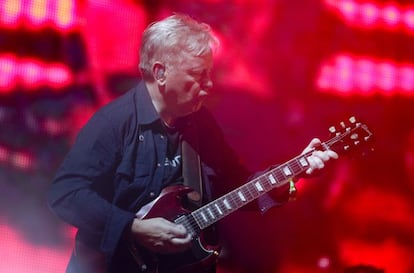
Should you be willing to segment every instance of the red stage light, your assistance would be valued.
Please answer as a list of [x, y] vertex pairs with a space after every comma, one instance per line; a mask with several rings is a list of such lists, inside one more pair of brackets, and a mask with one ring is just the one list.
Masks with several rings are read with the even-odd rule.
[[403, 92], [407, 92], [413, 91], [414, 81], [414, 67], [412, 66], [407, 65], [405, 66], [406, 65], [402, 66], [400, 70], [398, 82], [400, 87]]
[[55, 13], [56, 19], [55, 21], [57, 26], [61, 28], [61, 29], [65, 29], [69, 27], [74, 24], [75, 19], [73, 18], [75, 17], [74, 10], [74, 1], [70, 0], [61, 0], [57, 2], [57, 12]]
[[59, 88], [67, 85], [71, 83], [72, 79], [71, 80], [71, 75], [67, 67], [57, 64], [55, 64], [48, 67], [45, 67], [44, 69], [46, 73], [45, 74], [46, 80], [49, 84], [51, 86], [58, 92]]
[[0, 78], [0, 93], [7, 93], [11, 91], [15, 86], [15, 81], [14, 81], [16, 69], [15, 71], [15, 64], [16, 62], [14, 57], [12, 56], [5, 56], [1, 58], [0, 59], [0, 74], [2, 75]]
[[36, 62], [32, 60], [27, 60], [26, 62], [22, 62], [20, 65], [21, 73], [21, 79], [25, 87], [26, 86], [30, 86], [31, 88], [36, 87], [40, 84], [42, 77], [41, 72], [41, 68], [38, 62]]
[[354, 57], [347, 54], [339, 54], [322, 65], [317, 78], [317, 87], [324, 92], [330, 92], [345, 95], [371, 95], [376, 92], [388, 96], [393, 95], [398, 93], [412, 96], [414, 93], [414, 64], [398, 64], [392, 61], [376, 60], [371, 57]]
[[361, 59], [363, 60], [359, 60], [355, 61], [356, 71], [360, 72], [356, 75], [355, 79], [357, 86], [358, 84], [362, 92], [368, 92], [372, 89], [375, 84], [374, 72], [375, 70], [375, 64], [373, 61], [366, 59]]
[[0, 93], [8, 93], [13, 91], [17, 84], [20, 84], [28, 90], [28, 91], [33, 90], [42, 85], [49, 86], [57, 90], [68, 85], [72, 82], [72, 75], [69, 68], [61, 64], [49, 64], [43, 63], [38, 60], [30, 59], [18, 59], [17, 57], [10, 55], [3, 56], [0, 56], [0, 72], [2, 76], [0, 79]]
[[24, 25], [25, 27], [37, 29], [45, 26], [48, 24], [62, 31], [71, 29], [75, 23], [75, 0], [58, 0], [54, 1], [46, 0], [34, 0], [30, 1], [18, 0], [4, 0], [0, 5], [0, 23], [9, 28], [16, 28], [21, 25]]
[[343, 19], [345, 22], [357, 27], [368, 28], [376, 28], [395, 29], [399, 28], [406, 31], [411, 32], [414, 30], [414, 7], [406, 7], [404, 8], [393, 2], [383, 5], [373, 1], [369, 1], [362, 3], [352, 0], [325, 0], [326, 6]]
[[31, 24], [35, 25], [36, 26], [40, 25], [46, 21], [47, 19], [47, 1], [45, 0], [33, 0], [30, 7], [28, 8], [29, 12], [29, 17]]
[[377, 70], [378, 80], [377, 85], [380, 90], [383, 90], [383, 94], [390, 95], [392, 91], [396, 88], [396, 79], [397, 69], [395, 65], [391, 63], [387, 62], [382, 62], [377, 65]]
[[0, 163], [6, 163], [9, 157], [10, 153], [6, 148], [0, 146]]
[[343, 2], [339, 3], [338, 7], [343, 16], [349, 20], [352, 21], [355, 19], [357, 12], [357, 8], [356, 4], [352, 1], [341, 1]]
[[1, 6], [0, 7], [1, 15], [0, 17], [2, 22], [12, 27], [16, 26], [17, 23], [21, 12], [21, 2], [19, 1], [9, 0], [5, 0]]
[[363, 24], [369, 26], [373, 25], [374, 24], [379, 20], [380, 16], [380, 11], [378, 7], [371, 3], [363, 3], [365, 4], [361, 4], [360, 8], [363, 15], [361, 19]]
[[64, 134], [68, 132], [69, 132], [70, 129], [66, 122], [62, 122], [62, 120], [48, 118], [41, 125], [43, 130], [48, 134], [52, 136], [55, 136]]
[[[71, 246], [58, 247], [54, 247], [43, 245], [36, 245], [29, 241], [20, 233], [11, 226], [3, 224], [0, 224], [0, 231], [2, 242], [0, 245], [0, 255], [5, 262], [0, 263], [0, 272], [9, 272], [20, 273], [24, 272], [39, 273], [45, 273], [64, 272], [68, 260], [71, 252]], [[74, 230], [70, 229], [67, 233], [69, 237], [73, 240], [74, 234]], [[6, 219], [0, 219], [3, 223]]]
[[383, 14], [384, 22], [389, 26], [393, 26], [397, 25], [400, 21], [401, 16], [401, 12], [399, 8], [395, 5], [394, 4], [390, 4], [383, 8]]
[[404, 18], [402, 19], [407, 26], [410, 30], [414, 30], [414, 9], [407, 9], [404, 13], [402, 17]]
[[25, 171], [32, 170], [34, 165], [34, 159], [33, 157], [30, 153], [21, 151], [13, 151], [9, 148], [4, 146], [0, 146], [0, 163], [3, 165], [8, 165], [21, 170]]
[[21, 152], [16, 152], [11, 154], [9, 161], [10, 164], [15, 167], [22, 170], [27, 170], [32, 169], [33, 165], [33, 160], [32, 156], [27, 153]]

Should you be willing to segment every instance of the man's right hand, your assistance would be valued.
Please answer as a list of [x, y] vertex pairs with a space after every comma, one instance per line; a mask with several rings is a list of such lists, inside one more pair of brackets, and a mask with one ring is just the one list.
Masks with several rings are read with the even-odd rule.
[[190, 247], [192, 238], [191, 236], [182, 225], [178, 225], [163, 218], [154, 218], [142, 220], [135, 218], [131, 226], [131, 236], [137, 243], [155, 253], [164, 253], [162, 254], [182, 252]]

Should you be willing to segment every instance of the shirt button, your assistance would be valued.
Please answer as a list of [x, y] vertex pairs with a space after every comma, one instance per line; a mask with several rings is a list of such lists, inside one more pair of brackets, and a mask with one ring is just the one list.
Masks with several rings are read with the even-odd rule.
[[155, 195], [155, 193], [154, 192], [150, 192], [149, 195], [152, 199]]
[[164, 136], [162, 135], [159, 137], [162, 139], [164, 139]]
[[161, 167], [161, 163], [157, 163], [157, 166], [160, 167]]
[[143, 135], [139, 135], [139, 141], [142, 141], [140, 142], [144, 141], [144, 136]]

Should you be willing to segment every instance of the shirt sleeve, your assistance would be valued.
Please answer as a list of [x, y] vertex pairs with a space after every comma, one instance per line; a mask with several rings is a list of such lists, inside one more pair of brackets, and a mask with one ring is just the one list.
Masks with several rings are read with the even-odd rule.
[[113, 181], [116, 167], [120, 157], [120, 148], [122, 135], [115, 128], [111, 128], [109, 120], [100, 114], [94, 116], [80, 132], [75, 143], [61, 165], [50, 187], [48, 194], [48, 203], [52, 210], [63, 220], [76, 227], [94, 241], [93, 246], [102, 252], [113, 253], [120, 239], [125, 228], [134, 218], [134, 213], [123, 210], [113, 205], [111, 201], [113, 194]]

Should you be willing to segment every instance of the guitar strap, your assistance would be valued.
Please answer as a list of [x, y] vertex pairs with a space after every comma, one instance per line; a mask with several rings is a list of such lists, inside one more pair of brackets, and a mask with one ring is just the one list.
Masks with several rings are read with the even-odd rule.
[[[182, 172], [184, 180], [184, 185], [189, 187], [195, 190], [187, 194], [190, 205], [197, 207], [195, 208], [201, 207], [203, 200], [203, 190], [201, 170], [201, 163], [200, 156], [190, 143], [184, 139], [182, 143], [182, 159], [183, 161]], [[196, 145], [198, 145], [196, 134], [195, 135], [196, 130], [194, 122], [190, 129], [192, 135], [191, 139], [195, 140]]]

